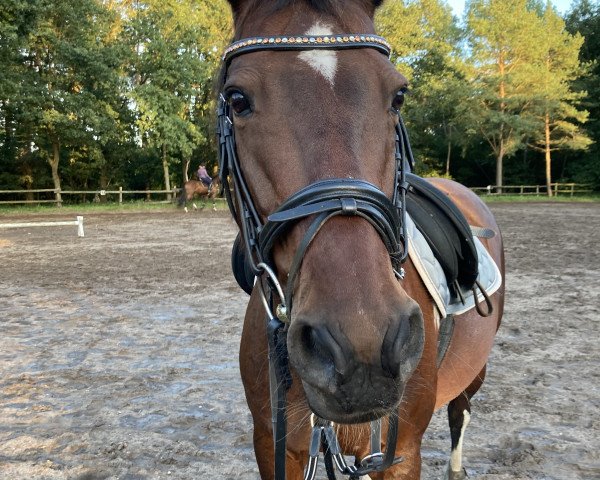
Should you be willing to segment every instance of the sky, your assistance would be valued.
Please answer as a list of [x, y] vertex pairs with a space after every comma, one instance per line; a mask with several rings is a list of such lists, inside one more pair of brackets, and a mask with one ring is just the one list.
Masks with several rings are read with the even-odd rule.
[[[465, 0], [447, 0], [447, 2], [453, 9], [455, 14], [461, 17], [464, 9]], [[563, 14], [567, 11], [573, 2], [570, 0], [551, 0], [557, 9], [559, 13]]]

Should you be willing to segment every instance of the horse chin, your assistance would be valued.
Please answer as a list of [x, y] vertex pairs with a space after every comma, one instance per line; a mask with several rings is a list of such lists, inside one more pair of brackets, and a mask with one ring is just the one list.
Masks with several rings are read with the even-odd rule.
[[402, 396], [402, 389], [398, 390], [396, 386], [392, 393], [388, 391], [384, 397], [378, 397], [373, 393], [369, 393], [362, 397], [349, 398], [346, 392], [340, 391], [335, 394], [321, 390], [303, 381], [304, 391], [311, 411], [320, 418], [339, 424], [355, 424], [373, 421], [396, 412]]

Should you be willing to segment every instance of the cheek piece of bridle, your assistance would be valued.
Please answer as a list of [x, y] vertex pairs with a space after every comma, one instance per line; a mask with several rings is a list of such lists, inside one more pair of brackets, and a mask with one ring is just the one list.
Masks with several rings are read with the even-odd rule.
[[[275, 458], [275, 480], [285, 480], [286, 432], [286, 393], [292, 382], [287, 353], [286, 336], [291, 317], [292, 295], [303, 258], [310, 244], [326, 221], [338, 215], [361, 217], [370, 223], [380, 235], [389, 253], [394, 272], [401, 280], [405, 274], [401, 265], [407, 257], [406, 208], [405, 196], [408, 186], [405, 179], [406, 172], [412, 169], [414, 162], [406, 130], [400, 116], [395, 128], [395, 170], [393, 196], [390, 200], [381, 189], [363, 180], [347, 178], [335, 178], [318, 181], [298, 191], [282, 203], [264, 222], [256, 208], [237, 156], [233, 119], [226, 96], [221, 92], [218, 101], [218, 127], [220, 180], [230, 210], [240, 227], [247, 267], [255, 277], [267, 315], [267, 329], [269, 348], [269, 370]], [[313, 416], [308, 465], [303, 479], [311, 480], [315, 477], [319, 452], [322, 446], [328, 478], [335, 479], [335, 468], [352, 480], [373, 472], [380, 472], [403, 459], [394, 457], [398, 430], [398, 415], [392, 414], [389, 418], [386, 453], [381, 453], [381, 420], [371, 421], [371, 454], [352, 465], [347, 464], [341, 452], [332, 422]], [[223, 56], [225, 73], [230, 60], [238, 55], [265, 50], [281, 51], [323, 49], [346, 49], [369, 48], [375, 49], [389, 57], [391, 47], [382, 37], [367, 34], [341, 35], [253, 37], [234, 42], [226, 50]], [[272, 253], [274, 245], [299, 221], [308, 217], [313, 218], [296, 251], [290, 267], [284, 292], [274, 271]], [[274, 309], [274, 296], [280, 300]]]

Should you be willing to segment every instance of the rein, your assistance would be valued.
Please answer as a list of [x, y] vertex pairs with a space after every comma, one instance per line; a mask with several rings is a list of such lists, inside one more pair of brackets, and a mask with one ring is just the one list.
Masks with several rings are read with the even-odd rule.
[[[412, 169], [414, 162], [407, 133], [400, 114], [395, 129], [395, 165], [394, 192], [391, 200], [376, 186], [363, 180], [334, 178], [318, 181], [305, 187], [288, 198], [264, 222], [258, 212], [247, 184], [237, 155], [233, 120], [227, 100], [221, 91], [218, 102], [219, 175], [230, 211], [238, 221], [247, 258], [267, 314], [267, 330], [269, 350], [269, 372], [275, 459], [275, 480], [285, 480], [286, 432], [286, 393], [292, 382], [288, 359], [286, 339], [287, 329], [291, 319], [292, 295], [305, 253], [323, 225], [330, 219], [339, 215], [360, 217], [368, 221], [378, 232], [389, 253], [394, 272], [400, 280], [405, 275], [401, 265], [407, 257], [406, 194], [408, 186], [404, 175]], [[361, 461], [360, 466], [348, 466], [342, 454], [331, 422], [314, 417], [309, 450], [309, 463], [303, 479], [312, 480], [316, 473], [319, 451], [322, 446], [328, 478], [335, 479], [334, 466], [343, 474], [355, 479], [373, 472], [380, 472], [403, 459], [394, 457], [398, 430], [398, 415], [391, 414], [389, 420], [386, 454], [381, 452], [380, 419], [371, 423], [371, 454]], [[342, 35], [253, 37], [236, 41], [226, 49], [223, 58], [225, 76], [230, 60], [240, 55], [257, 51], [286, 51], [295, 50], [372, 48], [390, 57], [390, 45], [382, 37], [366, 34]], [[272, 251], [275, 243], [299, 221], [308, 217], [313, 218], [294, 255], [284, 291], [272, 266]]]

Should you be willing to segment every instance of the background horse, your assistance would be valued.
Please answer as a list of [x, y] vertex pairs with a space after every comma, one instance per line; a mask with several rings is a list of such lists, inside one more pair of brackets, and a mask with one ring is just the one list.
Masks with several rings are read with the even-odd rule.
[[[408, 82], [389, 61], [386, 41], [374, 35], [373, 14], [380, 1], [354, 0], [338, 1], [230, 0], [234, 15], [235, 41], [225, 52], [219, 107], [220, 164], [222, 181], [234, 183], [229, 204], [242, 233], [239, 241], [249, 273], [258, 277], [256, 284], [246, 283], [251, 295], [245, 318], [240, 351], [241, 376], [254, 423], [254, 447], [262, 479], [299, 479], [314, 466], [319, 445], [328, 456], [328, 472], [336, 465], [351, 477], [351, 466], [340, 467], [340, 453], [355, 456], [359, 474], [388, 479], [420, 479], [421, 466], [420, 442], [434, 411], [448, 404], [452, 451], [446, 477], [457, 480], [465, 476], [461, 461], [462, 435], [469, 419], [470, 399], [483, 383], [486, 364], [503, 311], [503, 284], [488, 300], [493, 313], [485, 317], [473, 309], [451, 318], [453, 330], [440, 335], [439, 311], [410, 256], [406, 257], [406, 219], [403, 208], [410, 148], [399, 114]], [[471, 191], [453, 181], [431, 180], [442, 197], [451, 199], [471, 225], [490, 233], [480, 241], [503, 273], [504, 261], [501, 235], [490, 211]], [[385, 434], [386, 454], [380, 454], [376, 439]], [[383, 433], [378, 432], [378, 419], [384, 418]], [[287, 422], [287, 437], [278, 431]], [[441, 343], [445, 343], [444, 355], [438, 356]]]
[[[216, 205], [215, 198], [218, 197], [220, 189], [220, 180], [218, 176], [212, 179], [211, 185], [207, 187], [202, 181], [196, 180], [189, 180], [184, 183], [182, 190], [178, 198], [178, 207], [184, 206], [185, 213], [188, 211], [186, 203], [197, 197], [201, 199], [213, 199], [213, 210], [216, 210]], [[197, 210], [197, 205], [193, 202], [193, 208]]]

